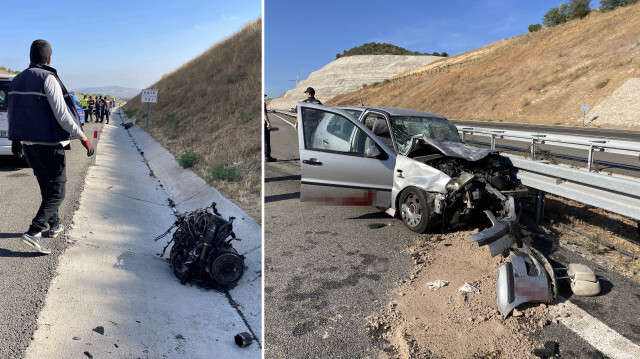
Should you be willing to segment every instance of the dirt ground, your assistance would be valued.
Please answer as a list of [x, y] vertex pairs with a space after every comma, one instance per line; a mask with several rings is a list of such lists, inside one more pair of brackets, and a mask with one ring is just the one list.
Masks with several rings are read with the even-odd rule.
[[[368, 331], [375, 339], [383, 341], [387, 358], [535, 358], [533, 350], [544, 345], [529, 341], [530, 334], [548, 324], [553, 318], [549, 317], [547, 304], [523, 305], [504, 321], [496, 308], [496, 282], [499, 268], [506, 260], [498, 256], [491, 258], [488, 248], [479, 246], [468, 239], [468, 230], [454, 233], [442, 235], [438, 234], [420, 236], [409, 250], [415, 260], [416, 265], [409, 279], [399, 282], [391, 302], [381, 312], [368, 317]], [[438, 290], [431, 289], [426, 283], [444, 279], [450, 283]], [[458, 290], [465, 282], [478, 289], [479, 293], [469, 293]]]
[[[496, 284], [499, 267], [507, 261], [500, 256], [491, 257], [488, 248], [478, 246], [469, 240], [470, 230], [445, 234], [428, 234], [417, 237], [414, 245], [408, 249], [415, 261], [414, 269], [408, 278], [397, 283], [390, 303], [383, 309], [367, 318], [367, 329], [372, 338], [383, 343], [386, 358], [535, 358], [534, 349], [543, 349], [544, 343], [532, 342], [533, 334], [567, 313], [550, 313], [548, 305], [542, 303], [521, 305], [504, 321], [496, 307]], [[636, 281], [640, 281], [640, 249], [637, 221], [554, 196], [548, 196], [544, 212], [553, 220], [538, 226], [529, 221], [521, 222], [521, 236], [534, 238], [553, 237], [562, 245], [590, 260], [612, 269]], [[444, 279], [450, 283], [438, 290], [431, 289], [426, 283]], [[467, 282], [480, 292], [465, 293], [457, 289]], [[578, 234], [570, 229], [576, 229], [584, 234]], [[635, 256], [624, 255], [619, 250]], [[522, 238], [526, 244], [530, 238]]]

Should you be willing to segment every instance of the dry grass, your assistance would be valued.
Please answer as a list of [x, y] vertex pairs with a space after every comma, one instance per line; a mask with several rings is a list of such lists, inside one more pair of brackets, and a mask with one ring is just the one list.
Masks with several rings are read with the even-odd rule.
[[455, 120], [504, 121], [522, 123], [577, 125], [581, 117], [580, 103], [589, 103], [593, 106], [608, 96], [628, 79], [640, 76], [640, 3], [605, 13], [594, 12], [585, 18], [487, 45], [479, 49], [440, 60], [421, 68], [398, 76], [387, 83], [367, 87], [353, 93], [338, 96], [326, 103], [330, 105], [359, 105], [361, 97], [366, 104], [404, 107], [438, 113]]
[[[164, 75], [161, 80], [148, 88], [159, 89], [158, 103], [151, 105], [149, 133], [178, 159], [187, 152], [200, 154], [202, 160], [191, 169], [258, 221], [261, 217], [261, 147], [262, 139], [261, 98], [262, 20], [258, 19], [227, 39], [218, 43], [201, 55], [171, 73]], [[137, 118], [141, 125], [146, 119], [146, 104], [141, 103], [139, 95], [129, 101], [124, 107], [125, 112]], [[234, 176], [225, 176], [232, 172]]]
[[[640, 239], [636, 232], [637, 224], [635, 220], [573, 201], [548, 194], [545, 205], [545, 214], [554, 220], [554, 224], [547, 227], [555, 236], [568, 242], [585, 248], [594, 258], [599, 257], [601, 264], [606, 265], [635, 280], [640, 282], [640, 259], [635, 259], [607, 247], [603, 243], [609, 244], [640, 257], [640, 246], [636, 244]], [[590, 239], [565, 228], [560, 224], [565, 224], [588, 234], [592, 237]]]

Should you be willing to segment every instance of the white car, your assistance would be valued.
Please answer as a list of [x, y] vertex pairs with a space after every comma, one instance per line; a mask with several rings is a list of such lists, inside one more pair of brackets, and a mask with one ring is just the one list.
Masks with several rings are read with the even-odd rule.
[[11, 142], [8, 138], [8, 118], [7, 114], [8, 102], [8, 93], [10, 84], [13, 79], [16, 75], [0, 75], [0, 155], [13, 155], [11, 149]]
[[383, 107], [345, 107], [339, 108], [303, 103], [298, 103], [299, 145], [301, 164], [301, 200], [327, 205], [354, 206], [375, 206], [383, 209], [390, 215], [400, 217], [409, 229], [421, 233], [432, 231], [464, 221], [465, 217], [485, 214], [494, 226], [490, 230], [479, 233], [476, 240], [486, 244], [506, 235], [514, 220], [517, 198], [529, 195], [528, 189], [520, 184], [509, 161], [494, 150], [475, 148], [461, 142], [456, 127], [442, 116], [415, 110]]

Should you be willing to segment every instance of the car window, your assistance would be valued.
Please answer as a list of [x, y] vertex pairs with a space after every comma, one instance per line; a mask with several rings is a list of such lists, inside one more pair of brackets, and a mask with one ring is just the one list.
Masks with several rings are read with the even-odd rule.
[[6, 110], [8, 106], [8, 101], [7, 96], [10, 83], [11, 82], [4, 81], [0, 82], [0, 110], [6, 111]]
[[306, 149], [319, 150], [343, 153], [353, 155], [365, 155], [367, 144], [371, 145], [373, 142], [368, 135], [347, 118], [341, 115], [311, 108], [303, 108], [302, 112], [303, 132]]
[[399, 153], [405, 153], [410, 145], [412, 136], [423, 135], [427, 137], [439, 140], [444, 140], [456, 142], [461, 142], [456, 127], [450, 122], [444, 118], [424, 117], [415, 117], [411, 116], [401, 117], [391, 117], [391, 130], [395, 138], [398, 148]]

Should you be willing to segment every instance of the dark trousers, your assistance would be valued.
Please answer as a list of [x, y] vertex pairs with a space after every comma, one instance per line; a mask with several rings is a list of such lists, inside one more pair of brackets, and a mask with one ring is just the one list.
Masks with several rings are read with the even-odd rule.
[[93, 107], [88, 107], [88, 110], [85, 111], [86, 118], [85, 119], [86, 122], [89, 122], [89, 118], [90, 120], [93, 116]]
[[38, 211], [33, 219], [29, 230], [29, 234], [36, 234], [46, 229], [47, 223], [52, 227], [59, 223], [58, 209], [65, 197], [66, 175], [66, 167], [65, 152], [62, 146], [32, 145], [24, 145], [23, 149], [26, 161], [33, 170], [39, 184], [42, 201]]
[[270, 157], [271, 150], [270, 139], [270, 131], [267, 126], [266, 122], [264, 122], [265, 126], [264, 131], [265, 135], [264, 133], [264, 153], [266, 158]]
[[110, 114], [109, 110], [106, 110], [105, 108], [105, 112], [106, 122], [108, 125], [109, 121]]

